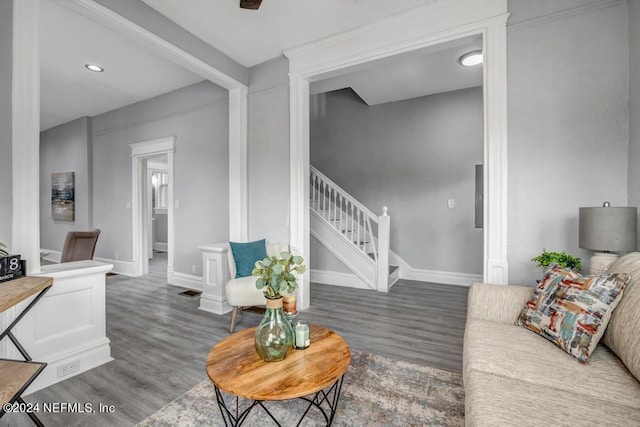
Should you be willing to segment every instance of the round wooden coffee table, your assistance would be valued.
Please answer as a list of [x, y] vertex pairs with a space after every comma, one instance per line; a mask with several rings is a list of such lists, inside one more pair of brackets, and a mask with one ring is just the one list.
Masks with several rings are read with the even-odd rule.
[[[206, 367], [208, 375], [214, 384], [218, 403], [226, 425], [241, 425], [254, 407], [261, 406], [276, 423], [280, 425], [263, 402], [300, 398], [309, 403], [300, 420], [301, 422], [312, 407], [318, 408], [323, 415], [327, 425], [331, 425], [336, 411], [342, 385], [343, 377], [350, 363], [350, 349], [345, 340], [335, 332], [312, 324], [310, 330], [311, 345], [303, 350], [292, 350], [282, 362], [264, 362], [257, 353], [254, 346], [255, 327], [238, 332], [226, 338], [213, 347], [207, 358]], [[227, 408], [220, 390], [235, 395], [235, 408]], [[239, 410], [239, 397], [251, 401], [245, 409]]]

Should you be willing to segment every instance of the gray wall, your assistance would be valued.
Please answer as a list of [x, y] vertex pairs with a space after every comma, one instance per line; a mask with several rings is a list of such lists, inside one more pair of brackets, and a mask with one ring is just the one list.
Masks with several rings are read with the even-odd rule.
[[[192, 265], [196, 265], [199, 275], [201, 268], [201, 256], [198, 246], [207, 243], [228, 240], [228, 92], [209, 82], [205, 81], [160, 96], [94, 117], [81, 119], [56, 127], [41, 134], [41, 238], [43, 248], [60, 250], [67, 230], [96, 227], [102, 230], [96, 251], [96, 257], [132, 261], [132, 213], [128, 205], [131, 201], [131, 152], [129, 144], [169, 136], [176, 136], [174, 198], [180, 202], [180, 208], [175, 211], [175, 246], [174, 263], [175, 271], [190, 274]], [[76, 196], [77, 210], [75, 223], [54, 222], [50, 218], [50, 173], [76, 171]]]
[[[460, 273], [481, 274], [483, 267], [483, 230], [474, 228], [474, 215], [475, 165], [483, 162], [483, 104], [482, 87], [468, 89], [373, 106], [368, 106], [349, 89], [331, 92], [326, 95], [326, 115], [312, 113], [311, 128], [311, 163], [375, 213], [381, 213], [382, 206], [388, 206], [391, 219], [391, 248], [414, 268]], [[328, 269], [320, 253], [312, 253], [313, 268]], [[447, 199], [455, 199], [455, 208], [447, 208]]]
[[[92, 203], [90, 179], [92, 173], [91, 169], [90, 148], [91, 118], [85, 117], [50, 129], [40, 133], [40, 240], [42, 248], [61, 251], [67, 232], [73, 230], [88, 230], [92, 228], [90, 209]], [[51, 214], [51, 174], [60, 172], [75, 172], [75, 222], [53, 220]], [[100, 239], [96, 248], [99, 249], [101, 244]]]
[[586, 2], [509, 0], [510, 16], [508, 38], [508, 255], [511, 283], [534, 284], [540, 273], [530, 260], [545, 248], [552, 250], [564, 250], [588, 260], [590, 252], [578, 248], [578, 207], [599, 206], [606, 200], [615, 206], [627, 205], [628, 106], [629, 58], [629, 18], [626, 4], [592, 11], [588, 13], [538, 21], [527, 21], [538, 15], [544, 15], [550, 8], [557, 9]]
[[12, 60], [12, 56], [13, 0], [0, 0], [0, 55], [1, 59], [0, 64], [0, 181], [2, 185], [0, 189], [0, 228], [0, 242], [10, 246], [12, 242], [12, 123]]
[[248, 69], [250, 82], [248, 106], [248, 147], [249, 237], [252, 240], [265, 238], [274, 242], [289, 242], [289, 152], [290, 148], [289, 135], [289, 112], [288, 59], [281, 57]]
[[630, 0], [629, 5], [630, 52], [630, 92], [629, 96], [630, 102], [630, 131], [629, 156], [629, 206], [640, 206], [640, 0]]
[[228, 92], [209, 82], [205, 81], [176, 91], [97, 116], [93, 119], [94, 225], [102, 229], [100, 250], [95, 256], [113, 259], [131, 260], [132, 235], [131, 210], [126, 207], [131, 200], [131, 161], [129, 144], [169, 136], [176, 136], [174, 198], [179, 201], [180, 207], [175, 212], [175, 223], [176, 247], [174, 260], [176, 272], [191, 273], [191, 265], [196, 265], [200, 275], [201, 255], [197, 245], [228, 240], [229, 221], [228, 216]]

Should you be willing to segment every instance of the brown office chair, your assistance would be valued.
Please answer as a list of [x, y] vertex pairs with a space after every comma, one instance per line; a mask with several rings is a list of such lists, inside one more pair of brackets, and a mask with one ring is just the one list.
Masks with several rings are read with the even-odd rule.
[[95, 229], [90, 231], [73, 231], [67, 233], [64, 244], [61, 257], [61, 263], [84, 260], [92, 260], [94, 255], [96, 243], [101, 230], [99, 229]]

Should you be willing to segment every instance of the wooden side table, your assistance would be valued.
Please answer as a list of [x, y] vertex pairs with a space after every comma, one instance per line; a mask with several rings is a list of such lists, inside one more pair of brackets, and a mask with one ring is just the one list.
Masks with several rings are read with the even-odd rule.
[[[299, 398], [305, 400], [308, 405], [299, 422], [301, 422], [312, 407], [317, 408], [323, 415], [327, 425], [331, 425], [337, 408], [344, 375], [350, 363], [350, 349], [344, 339], [335, 332], [312, 324], [310, 332], [311, 345], [303, 350], [292, 350], [284, 360], [277, 362], [264, 362], [257, 353], [254, 346], [254, 339], [256, 327], [243, 330], [228, 337], [212, 348], [207, 359], [207, 372], [215, 387], [218, 404], [226, 425], [241, 425], [254, 407], [260, 406], [279, 424], [262, 401], [278, 401]], [[221, 394], [221, 390], [236, 396], [236, 409], [231, 411], [227, 406]], [[238, 397], [253, 401], [241, 412], [238, 408]]]
[[[41, 372], [46, 367], [46, 363], [33, 362], [31, 357], [12, 332], [12, 330], [29, 311], [43, 296], [49, 290], [53, 283], [53, 279], [46, 277], [26, 277], [0, 283], [0, 312], [3, 312], [30, 297], [36, 295], [35, 297], [27, 306], [0, 335], [0, 340], [8, 337], [23, 356], [24, 361], [18, 360], [0, 359], [0, 418], [5, 415], [4, 404], [8, 403], [12, 404], [16, 402], [26, 406], [21, 396], [26, 389]], [[26, 412], [36, 425], [42, 426], [42, 423], [33, 412]]]

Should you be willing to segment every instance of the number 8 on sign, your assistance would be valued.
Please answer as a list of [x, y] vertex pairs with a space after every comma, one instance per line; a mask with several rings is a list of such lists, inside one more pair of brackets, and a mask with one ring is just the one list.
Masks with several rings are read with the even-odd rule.
[[14, 272], [19, 270], [21, 265], [20, 264], [20, 258], [16, 256], [17, 257], [10, 257], [8, 262], [7, 269], [10, 272]]

